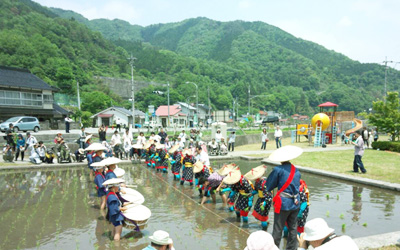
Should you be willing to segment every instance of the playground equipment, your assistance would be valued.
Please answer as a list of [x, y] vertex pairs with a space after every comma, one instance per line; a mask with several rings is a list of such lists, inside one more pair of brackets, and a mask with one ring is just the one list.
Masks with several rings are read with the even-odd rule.
[[330, 118], [324, 113], [319, 113], [315, 115], [314, 115], [311, 121], [311, 124], [314, 129], [315, 133], [314, 143], [314, 147], [319, 147], [325, 144], [325, 141], [322, 141], [326, 138], [323, 138], [323, 131], [327, 129], [330, 126], [331, 122]]
[[300, 137], [303, 136], [308, 136], [309, 130], [309, 125], [307, 124], [296, 124], [296, 129], [291, 131], [291, 141], [293, 144], [296, 140], [296, 142], [300, 142]]
[[345, 135], [348, 136], [351, 134], [355, 133], [356, 131], [361, 129], [363, 126], [363, 124], [361, 120], [354, 118], [353, 121], [355, 126], [352, 128], [348, 130], [346, 130]]

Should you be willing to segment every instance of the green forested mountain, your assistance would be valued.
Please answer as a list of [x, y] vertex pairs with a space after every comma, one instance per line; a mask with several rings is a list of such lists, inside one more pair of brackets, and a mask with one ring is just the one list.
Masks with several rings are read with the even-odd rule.
[[[83, 90], [83, 95], [90, 104], [85, 107], [87, 111], [95, 112], [114, 101], [128, 107], [130, 104], [121, 100], [106, 88], [98, 85], [93, 76], [115, 76], [129, 79], [130, 69], [127, 58], [131, 52], [137, 59], [135, 65], [135, 79], [164, 83], [171, 82], [171, 103], [178, 101], [195, 101], [192, 97], [195, 93], [193, 85], [184, 83], [188, 81], [197, 83], [199, 87], [199, 102], [207, 103], [209, 89], [212, 106], [217, 109], [226, 109], [232, 106], [233, 99], [237, 98], [240, 105], [239, 113], [247, 112], [249, 85], [251, 95], [263, 95], [252, 99], [253, 114], [259, 109], [279, 111], [288, 115], [295, 113], [312, 114], [319, 103], [329, 101], [338, 103], [341, 110], [353, 110], [358, 112], [371, 107], [371, 101], [383, 96], [384, 67], [376, 64], [362, 64], [311, 42], [298, 39], [280, 29], [261, 22], [219, 22], [204, 18], [189, 19], [178, 23], [161, 24], [144, 27], [130, 24], [124, 21], [99, 19], [90, 21], [77, 13], [56, 9], [48, 9], [28, 0], [2, 0], [0, 4], [0, 65], [26, 67], [49, 83], [59, 87], [63, 93], [74, 93], [75, 81], [79, 81]], [[166, 104], [166, 97], [151, 94], [155, 87], [151, 86], [136, 95], [137, 107], [143, 110], [150, 104], [157, 105]], [[398, 90], [400, 83], [398, 71], [389, 70], [388, 90]], [[158, 87], [162, 92], [165, 88]]]

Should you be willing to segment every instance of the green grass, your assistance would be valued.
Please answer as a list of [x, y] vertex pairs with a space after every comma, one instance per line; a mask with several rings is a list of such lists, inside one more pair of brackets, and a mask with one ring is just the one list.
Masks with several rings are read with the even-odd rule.
[[354, 150], [348, 150], [344, 151], [337, 151], [315, 152], [305, 152], [298, 158], [292, 161], [295, 164], [301, 166], [333, 172], [379, 180], [396, 183], [400, 183], [400, 167], [398, 163], [400, 162], [400, 154], [391, 152], [371, 150], [366, 150], [362, 160], [367, 171], [367, 174], [362, 175], [351, 172], [353, 168]]

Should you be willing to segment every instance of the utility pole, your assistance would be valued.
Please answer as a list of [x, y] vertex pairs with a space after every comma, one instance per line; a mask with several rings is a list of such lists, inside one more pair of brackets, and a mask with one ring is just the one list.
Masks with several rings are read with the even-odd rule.
[[135, 109], [134, 90], [135, 92], [134, 85], [134, 75], [133, 77], [134, 61], [138, 58], [133, 57], [132, 53], [131, 55], [128, 59], [131, 66], [131, 86], [132, 104], [132, 110], [133, 124], [133, 128], [135, 128]]
[[385, 64], [385, 76], [384, 89], [384, 93], [385, 101], [386, 103], [387, 89], [387, 70], [388, 68], [387, 63], [393, 63], [393, 61], [389, 61], [388, 62], [387, 57], [385, 57], [385, 61], [382, 62]]
[[250, 114], [250, 83], [248, 86], [248, 117]]
[[170, 124], [170, 99], [169, 94], [170, 92], [169, 87], [170, 85], [168, 81], [167, 84], [167, 97], [168, 113], [168, 120], [167, 125], [169, 128]]
[[239, 108], [237, 97], [236, 98], [236, 122], [238, 119], [238, 114], [239, 116], [238, 110], [238, 106]]
[[210, 94], [209, 85], [208, 87], [208, 108], [209, 106], [208, 113], [208, 119], [211, 119], [211, 109], [210, 98]]
[[233, 99], [232, 102], [232, 120], [235, 121], [235, 99]]
[[[78, 107], [79, 111], [81, 111], [80, 98], [80, 94], [79, 83], [77, 80], [77, 95]], [[82, 123], [81, 116], [80, 114], [79, 119], [80, 127], [82, 127]]]

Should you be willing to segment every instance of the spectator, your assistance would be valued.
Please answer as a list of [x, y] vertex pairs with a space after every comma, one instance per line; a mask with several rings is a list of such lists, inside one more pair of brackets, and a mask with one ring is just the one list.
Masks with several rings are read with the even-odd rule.
[[70, 122], [74, 122], [73, 121], [68, 115], [65, 117], [65, 125], [66, 133], [69, 133], [70, 127]]
[[25, 140], [22, 135], [23, 134], [18, 134], [17, 144], [16, 149], [16, 153], [15, 160], [16, 162], [20, 153], [21, 155], [21, 161], [25, 160], [24, 159], [25, 144]]
[[157, 136], [156, 138], [155, 132], [151, 132], [151, 134], [149, 138], [149, 140], [157, 141]]
[[55, 159], [54, 147], [52, 148], [50, 148], [46, 150], [45, 158], [45, 162], [49, 164], [52, 164], [53, 162], [54, 157]]
[[13, 127], [14, 127], [12, 123], [9, 123], [9, 127], [6, 132], [5, 135], [6, 133], [6, 139], [7, 143], [11, 148], [14, 154], [15, 150], [15, 145], [13, 131]]
[[161, 128], [159, 133], [158, 134], [159, 138], [160, 136], [160, 143], [163, 144], [165, 143], [165, 140], [167, 137], [168, 136], [166, 132], [165, 133], [163, 128]]
[[217, 129], [217, 131], [215, 135], [215, 141], [219, 144], [221, 141], [222, 136], [221, 131], [220, 129]]
[[225, 142], [223, 137], [221, 137], [220, 148], [220, 154], [226, 154], [228, 153], [228, 149]]
[[39, 159], [40, 157], [41, 162], [45, 162], [46, 147], [43, 143], [43, 141], [39, 141], [37, 151], [39, 155]]
[[29, 133], [31, 132], [27, 132], [26, 134], [26, 138], [25, 151], [29, 149], [29, 150], [33, 150], [34, 146], [37, 143], [37, 139], [33, 136]]
[[378, 131], [376, 128], [375, 131], [373, 133], [374, 138], [374, 142], [378, 141], [379, 137]]
[[362, 157], [364, 153], [364, 142], [362, 137], [361, 139], [361, 135], [360, 131], [356, 131], [355, 135], [354, 136], [356, 140], [354, 141], [356, 142], [351, 141], [351, 145], [352, 143], [355, 147], [355, 155], [353, 163], [353, 171], [357, 173], [359, 172], [359, 168], [364, 175], [367, 171], [364, 167], [362, 160]]
[[178, 135], [178, 138], [182, 139], [180, 140], [183, 145], [185, 146], [186, 140], [186, 135], [185, 130], [181, 130], [183, 131]]
[[273, 238], [270, 233], [260, 230], [255, 232], [251, 233], [247, 240], [247, 245], [245, 249], [243, 250], [279, 250], [279, 248], [275, 246]]
[[261, 140], [262, 144], [261, 147], [261, 151], [262, 149], [266, 150], [266, 145], [269, 139], [268, 138], [268, 134], [266, 128], [264, 128], [261, 134]]
[[35, 164], [40, 164], [41, 162], [38, 149], [39, 144], [38, 143], [34, 145], [31, 151], [31, 156], [29, 158], [30, 161]]
[[99, 141], [101, 142], [106, 141], [106, 132], [108, 128], [109, 127], [107, 127], [103, 124], [99, 127], [98, 131], [99, 137]]
[[196, 140], [196, 146], [198, 146], [201, 140], [202, 136], [201, 130], [199, 130], [201, 129], [197, 130], [196, 135], [195, 142]]
[[119, 117], [118, 117], [116, 121], [116, 130], [120, 130], [118, 131], [121, 132], [121, 124], [122, 122]]
[[129, 154], [130, 161], [132, 159], [132, 155], [130, 153], [132, 147], [133, 137], [132, 133], [130, 133], [130, 129], [128, 128], [126, 128], [122, 138], [123, 140], [123, 149], [125, 154], [125, 158], [127, 159]]
[[115, 129], [114, 134], [111, 139], [111, 143], [110, 144], [113, 149], [113, 150], [115, 157], [122, 159], [122, 152], [121, 147], [120, 149], [122, 143], [121, 140], [121, 136], [119, 135], [117, 129], [116, 131]]
[[236, 136], [235, 131], [232, 131], [228, 138], [228, 151], [232, 151], [233, 153], [234, 149], [235, 140]]
[[310, 245], [315, 249], [335, 249], [358, 250], [359, 248], [355, 243], [349, 236], [343, 235], [339, 237], [334, 233], [334, 229], [328, 227], [328, 226], [324, 219], [320, 218], [316, 218], [309, 221], [305, 224], [305, 232], [296, 238], [298, 238], [299, 250], [303, 250], [308, 249], [308, 245]]
[[275, 131], [274, 134], [275, 139], [276, 143], [276, 147], [278, 148], [282, 147], [281, 141], [282, 137], [283, 133], [282, 135], [282, 129], [281, 131], [279, 126], [277, 126]]
[[152, 236], [149, 237], [150, 241], [151, 239], [151, 244], [142, 250], [175, 250], [173, 246], [173, 240], [170, 238], [168, 233], [164, 231], [160, 230], [158, 230], [154, 232]]
[[57, 133], [56, 138], [55, 136], [54, 143], [57, 144], [61, 144], [59, 143], [63, 140], [62, 133]]
[[369, 146], [369, 133], [366, 127], [363, 127], [362, 133], [361, 133], [365, 148], [368, 148]]
[[83, 127], [81, 127], [81, 130], [79, 134], [80, 137], [79, 142], [80, 148], [86, 148], [84, 147], [85, 141], [85, 139], [87, 135], [85, 131], [85, 128]]
[[13, 162], [13, 154], [11, 146], [8, 144], [7, 143], [3, 149], [3, 158], [4, 162]]

